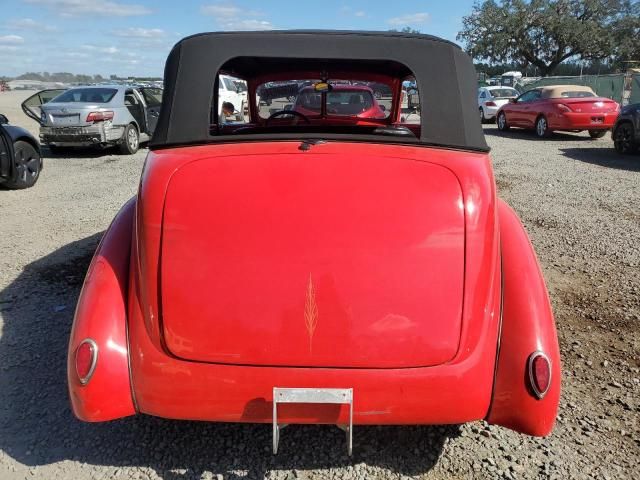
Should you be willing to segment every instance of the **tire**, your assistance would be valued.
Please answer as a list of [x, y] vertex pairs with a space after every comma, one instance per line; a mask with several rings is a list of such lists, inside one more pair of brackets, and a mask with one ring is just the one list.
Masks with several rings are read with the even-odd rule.
[[485, 116], [484, 113], [484, 111], [482, 107], [480, 107], [479, 110], [480, 120], [482, 125], [483, 124], [488, 123], [488, 121]]
[[10, 189], [23, 189], [31, 187], [35, 184], [40, 174], [42, 163], [40, 155], [34, 146], [27, 142], [23, 141], [15, 141], [14, 147], [16, 170], [16, 178], [3, 184], [4, 187]]
[[601, 138], [605, 136], [607, 131], [605, 130], [589, 130], [589, 134], [592, 139], [597, 139]]
[[499, 113], [497, 117], [497, 121], [498, 129], [501, 131], [507, 131], [511, 128], [510, 127], [507, 122], [506, 116], [504, 112], [499, 112]]
[[626, 122], [618, 125], [613, 132], [614, 148], [620, 154], [629, 154], [635, 152], [639, 146], [634, 141], [634, 134], [633, 127], [630, 123]]
[[139, 134], [137, 129], [134, 124], [129, 124], [125, 129], [123, 136], [122, 141], [119, 146], [120, 153], [126, 155], [130, 155], [134, 154], [138, 151], [139, 147]]
[[535, 125], [535, 129], [536, 135], [540, 138], [545, 138], [549, 137], [552, 132], [549, 129], [547, 121], [543, 115], [537, 118]]

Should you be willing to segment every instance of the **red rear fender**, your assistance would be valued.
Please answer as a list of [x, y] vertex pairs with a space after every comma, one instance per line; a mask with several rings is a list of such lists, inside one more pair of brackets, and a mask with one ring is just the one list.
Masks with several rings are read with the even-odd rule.
[[[130, 386], [126, 307], [133, 221], [136, 202], [133, 198], [120, 211], [105, 234], [92, 260], [78, 301], [69, 345], [67, 370], [69, 391], [74, 414], [81, 420], [94, 422], [110, 420], [134, 414], [135, 410]], [[85, 385], [81, 383], [76, 372], [76, 354], [79, 344], [88, 339], [92, 340], [97, 348], [97, 356], [93, 372]]]
[[[498, 208], [501, 243], [504, 287], [503, 294], [502, 324], [497, 368], [492, 403], [487, 421], [530, 435], [544, 436], [550, 433], [555, 423], [559, 401], [561, 376], [560, 359], [556, 328], [543, 276], [529, 239], [515, 212], [504, 202], [499, 199]], [[529, 356], [536, 351], [542, 351], [551, 362], [551, 384], [545, 396], [540, 400], [533, 394], [527, 368]]]

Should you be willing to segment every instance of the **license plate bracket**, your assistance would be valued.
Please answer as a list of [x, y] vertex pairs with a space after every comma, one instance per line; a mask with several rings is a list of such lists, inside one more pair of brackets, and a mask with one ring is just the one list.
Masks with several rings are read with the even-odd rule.
[[278, 423], [278, 404], [289, 403], [339, 404], [349, 404], [349, 420], [348, 425], [338, 426], [346, 431], [347, 448], [348, 456], [352, 456], [352, 438], [353, 416], [353, 388], [342, 389], [338, 388], [283, 388], [273, 387], [273, 455], [277, 454], [280, 436], [280, 431], [287, 425]]

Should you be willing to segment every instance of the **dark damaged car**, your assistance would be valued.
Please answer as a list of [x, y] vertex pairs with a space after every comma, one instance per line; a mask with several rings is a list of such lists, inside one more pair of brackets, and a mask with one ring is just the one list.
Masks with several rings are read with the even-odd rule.
[[25, 129], [14, 125], [10, 125], [6, 116], [0, 114], [0, 187], [10, 189], [21, 189], [28, 188], [34, 185], [39, 177], [43, 164], [38, 141]]

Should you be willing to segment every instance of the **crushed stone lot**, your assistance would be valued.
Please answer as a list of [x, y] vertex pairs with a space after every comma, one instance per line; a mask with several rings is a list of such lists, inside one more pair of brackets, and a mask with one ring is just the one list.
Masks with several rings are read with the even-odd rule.
[[499, 193], [520, 215], [536, 249], [547, 280], [556, 317], [563, 361], [563, 391], [557, 427], [548, 439], [535, 439], [480, 422], [459, 426], [411, 427], [354, 427], [354, 456], [347, 458], [343, 431], [327, 426], [292, 426], [284, 430], [278, 456], [271, 456], [271, 426], [172, 421], [142, 416], [101, 424], [84, 424], [74, 419], [69, 407], [66, 386], [66, 349], [75, 303], [94, 248], [120, 206], [135, 193], [146, 150], [129, 157], [110, 152], [78, 152], [68, 156], [47, 158], [41, 178], [33, 189], [0, 192], [0, 479], [44, 478], [75, 479], [275, 479], [480, 478], [634, 479], [640, 476], [640, 155], [620, 157], [613, 150], [610, 136], [591, 141], [586, 134], [559, 134], [542, 141], [529, 132], [499, 133], [493, 124], [484, 128], [492, 151]]

